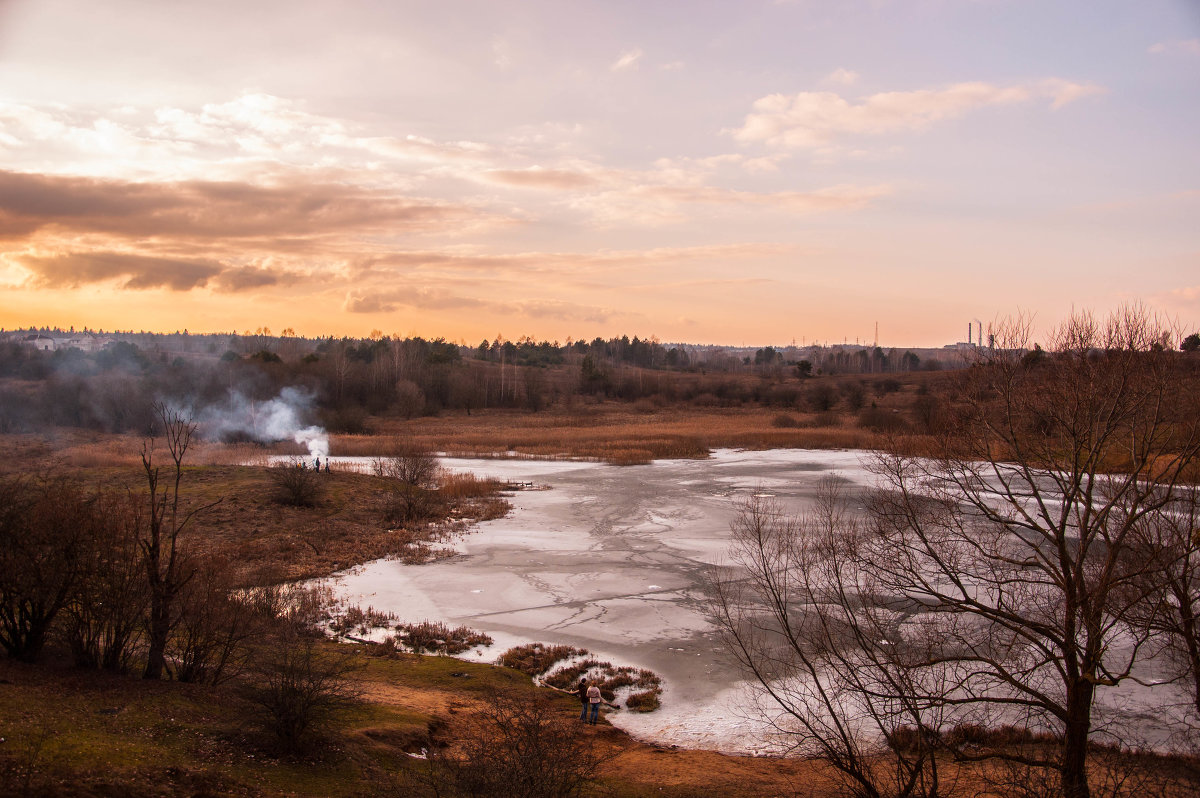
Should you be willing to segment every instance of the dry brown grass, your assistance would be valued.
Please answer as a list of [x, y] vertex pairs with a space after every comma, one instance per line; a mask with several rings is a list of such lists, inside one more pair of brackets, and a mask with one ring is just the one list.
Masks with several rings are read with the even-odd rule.
[[471, 473], [449, 472], [443, 472], [439, 484], [438, 491], [443, 497], [461, 499], [486, 497], [495, 496], [503, 487], [498, 480], [487, 478], [481, 478]]
[[[380, 435], [401, 435], [426, 448], [458, 456], [519, 456], [545, 458], [589, 458], [616, 464], [642, 464], [656, 459], [703, 458], [714, 448], [872, 448], [884, 442], [882, 435], [854, 425], [853, 418], [801, 412], [792, 413], [797, 426], [782, 428], [775, 423], [779, 411], [768, 408], [723, 409], [674, 407], [649, 412], [613, 402], [584, 408], [532, 414], [506, 411], [447, 415], [409, 420], [380, 419], [373, 422]], [[332, 443], [334, 454], [368, 456], [378, 452], [379, 436], [336, 436]]]
[[[615, 402], [536, 413], [497, 411], [446, 414], [409, 420], [376, 419], [371, 423], [377, 434], [330, 436], [333, 456], [377, 457], [394, 438], [401, 437], [420, 448], [456, 456], [591, 459], [620, 465], [641, 464], [660, 459], [704, 458], [716, 448], [768, 449], [773, 448], [841, 449], [877, 449], [890, 439], [888, 435], [858, 426], [852, 414], [791, 411], [788, 416], [794, 426], [780, 426], [777, 408], [636, 408]], [[62, 430], [52, 438], [35, 436], [0, 436], [0, 450], [11, 452], [14, 463], [51, 457], [67, 467], [85, 469], [112, 466], [139, 466], [142, 438]], [[187, 459], [191, 465], [266, 465], [269, 456], [303, 453], [298, 445], [287, 441], [268, 446], [246, 443], [224, 444], [196, 440]], [[928, 440], [918, 435], [906, 435], [903, 440], [916, 454], [928, 450]], [[885, 399], [901, 401], [894, 393]]]

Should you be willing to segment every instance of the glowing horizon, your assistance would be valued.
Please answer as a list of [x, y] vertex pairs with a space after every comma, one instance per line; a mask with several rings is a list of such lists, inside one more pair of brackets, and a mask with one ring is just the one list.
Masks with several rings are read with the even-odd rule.
[[965, 323], [1028, 313], [1051, 326], [1077, 307], [1103, 312], [1139, 301], [1193, 330], [1200, 316], [1200, 16], [1183, 0], [1137, 4], [1004, 0], [967, 4], [920, 0], [655, 4], [516, 2], [453, 5], [293, 2], [170, 4], [0, 1], [0, 326], [212, 331], [291, 328], [309, 338], [393, 334], [459, 341], [630, 337], [731, 346], [874, 339], [899, 347], [936, 347], [962, 339]]

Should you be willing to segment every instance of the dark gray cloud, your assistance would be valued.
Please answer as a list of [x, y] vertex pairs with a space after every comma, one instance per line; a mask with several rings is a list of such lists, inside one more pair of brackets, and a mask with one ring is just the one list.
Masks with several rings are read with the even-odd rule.
[[253, 267], [229, 267], [213, 278], [213, 287], [219, 291], [232, 293], [294, 281], [295, 275], [285, 272]]
[[33, 275], [34, 282], [40, 287], [59, 288], [74, 288], [82, 285], [124, 278], [123, 287], [131, 289], [166, 288], [177, 291], [184, 291], [203, 286], [225, 268], [216, 261], [186, 260], [110, 252], [90, 252], [86, 253], [71, 253], [50, 257], [24, 256], [20, 261]]
[[338, 184], [303, 184], [275, 187], [226, 182], [139, 183], [83, 177], [39, 175], [0, 171], [0, 239], [21, 238], [42, 229], [136, 237], [176, 237], [202, 239], [309, 237], [362, 230], [423, 230], [459, 225], [479, 215], [468, 207], [426, 202], [379, 191]]
[[163, 288], [175, 291], [185, 291], [206, 287], [226, 293], [232, 293], [297, 281], [298, 275], [285, 271], [254, 267], [228, 266], [216, 260], [165, 257], [106, 251], [92, 252], [73, 252], [52, 256], [22, 256], [19, 261], [31, 273], [34, 286], [46, 288], [75, 288], [83, 285], [121, 280], [121, 288], [136, 290]]

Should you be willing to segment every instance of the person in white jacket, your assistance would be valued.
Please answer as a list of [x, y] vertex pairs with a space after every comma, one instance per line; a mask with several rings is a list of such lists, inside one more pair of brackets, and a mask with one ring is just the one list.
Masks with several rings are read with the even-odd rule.
[[597, 721], [599, 711], [600, 703], [602, 699], [599, 687], [593, 683], [587, 688], [587, 694], [590, 710], [589, 723], [595, 725]]

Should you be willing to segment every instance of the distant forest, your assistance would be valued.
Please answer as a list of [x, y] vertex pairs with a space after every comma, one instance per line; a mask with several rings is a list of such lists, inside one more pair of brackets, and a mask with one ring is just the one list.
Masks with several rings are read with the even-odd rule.
[[104, 430], [111, 432], [142, 431], [151, 422], [153, 401], [163, 399], [185, 406], [207, 406], [226, 401], [232, 391], [252, 401], [268, 401], [286, 387], [299, 388], [309, 399], [311, 419], [333, 432], [366, 433], [370, 416], [412, 417], [454, 411], [505, 408], [537, 412], [556, 405], [601, 399], [719, 406], [758, 405], [786, 408], [819, 407], [829, 402], [806, 388], [814, 377], [842, 374], [885, 374], [942, 368], [938, 360], [876, 347], [770, 347], [740, 350], [711, 346], [665, 345], [655, 340], [627, 337], [559, 342], [493, 339], [471, 347], [437, 339], [388, 337], [312, 339], [260, 330], [246, 335], [32, 330], [10, 331], [0, 343], [0, 432], [32, 431], [55, 426]]

